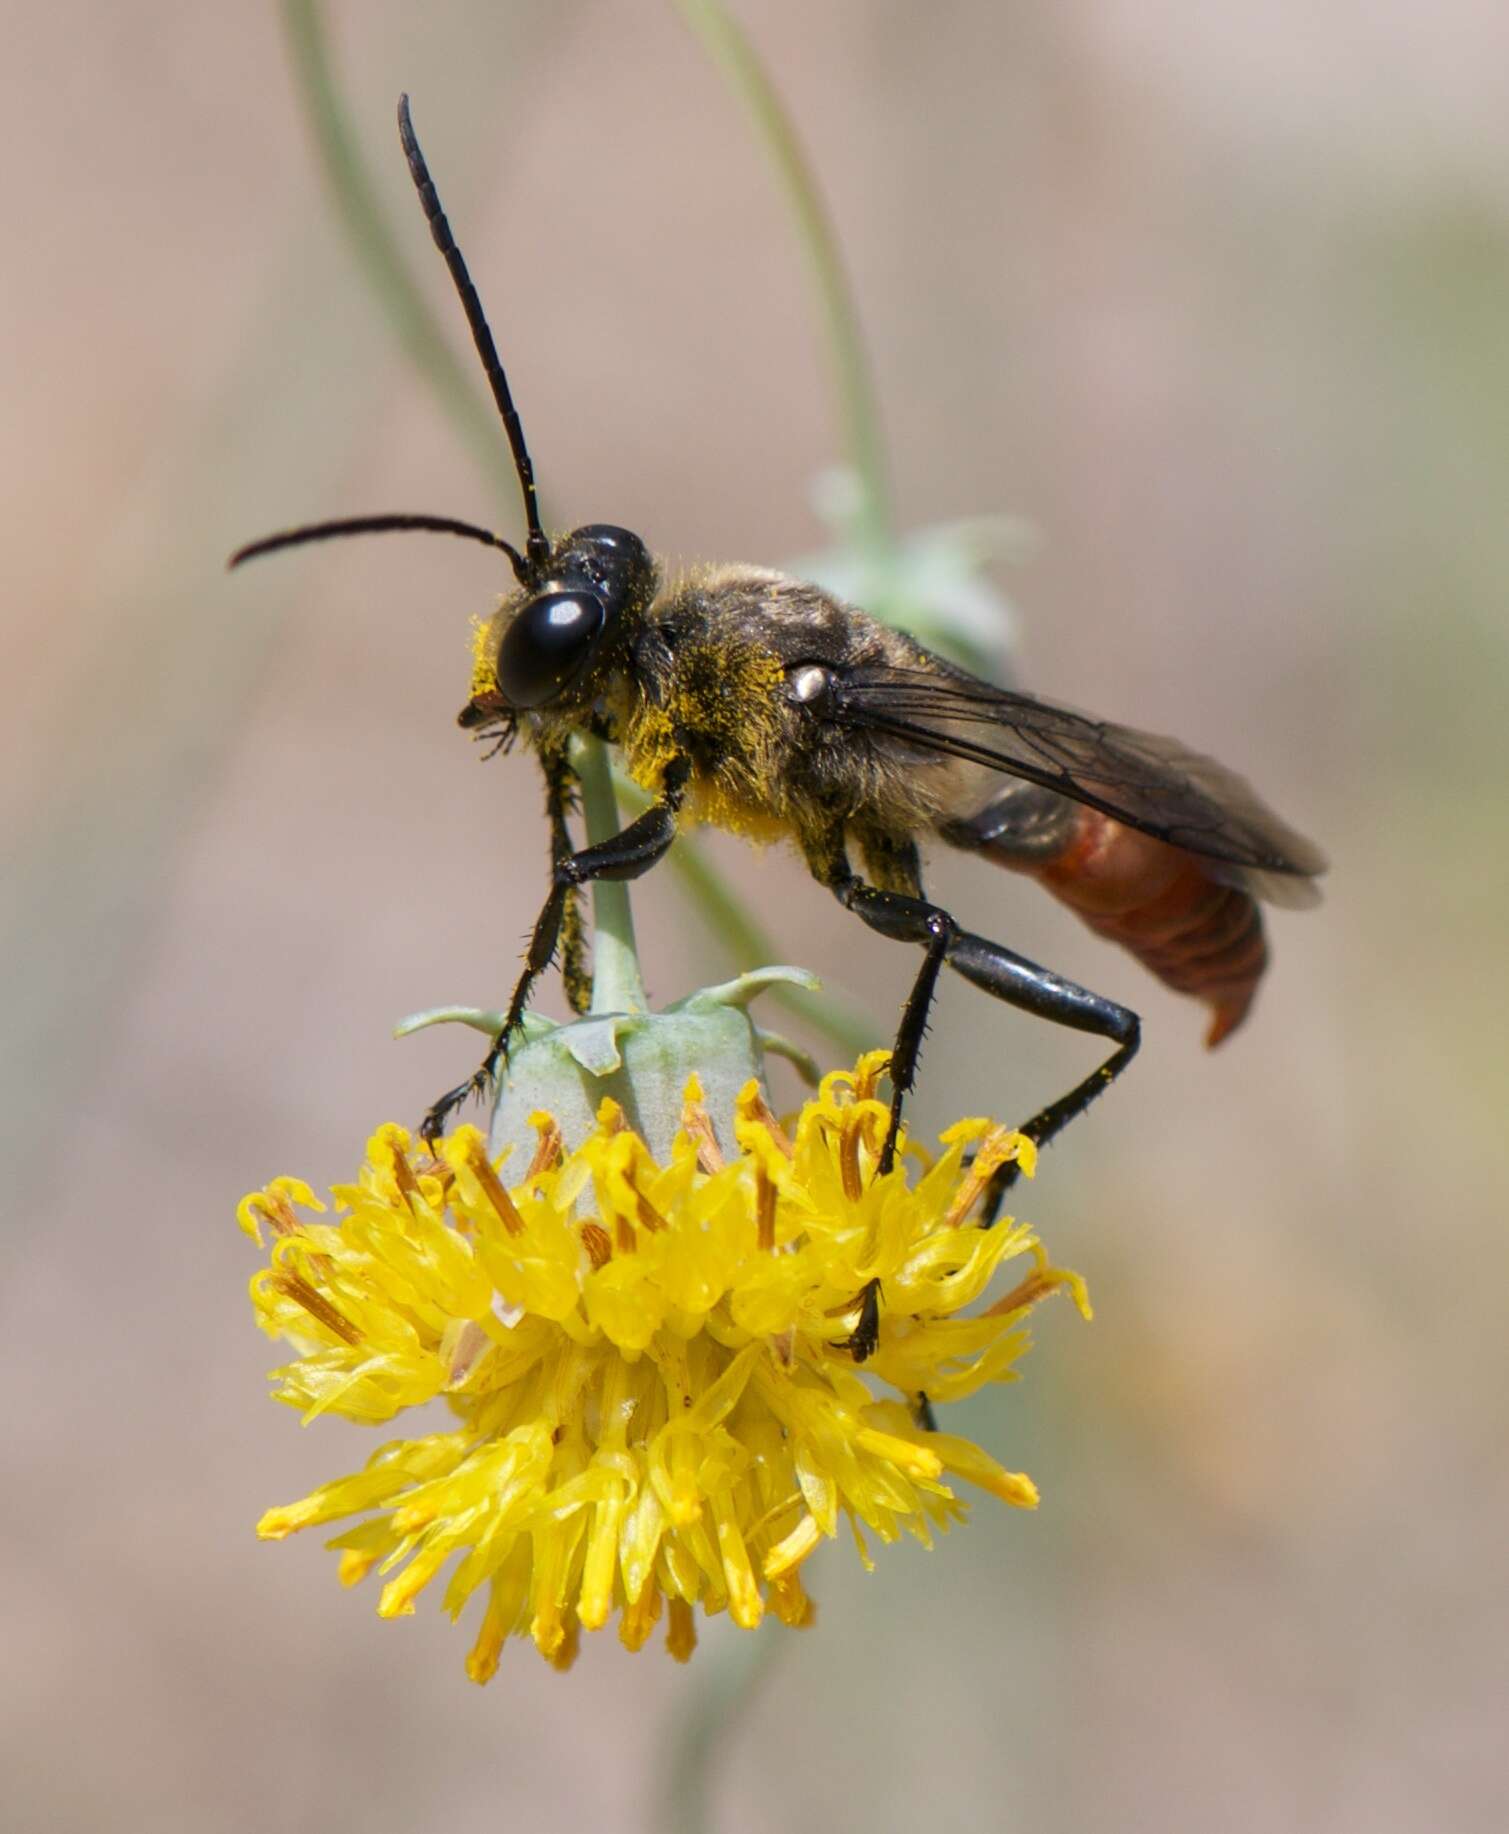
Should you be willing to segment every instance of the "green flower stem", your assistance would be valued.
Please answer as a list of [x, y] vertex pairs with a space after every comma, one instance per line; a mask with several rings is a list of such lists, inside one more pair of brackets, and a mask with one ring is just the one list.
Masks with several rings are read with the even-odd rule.
[[[593, 980], [590, 1013], [647, 1012], [648, 1004], [639, 966], [628, 886], [626, 882], [601, 879], [592, 883], [593, 941]], [[596, 738], [583, 738], [573, 747], [573, 759], [579, 782], [588, 844], [592, 846], [615, 836], [622, 826], [607, 749]]]
[[802, 250], [816, 284], [826, 328], [844, 443], [849, 463], [862, 488], [853, 532], [873, 565], [882, 564], [895, 547], [885, 442], [858, 315], [828, 210], [792, 122], [748, 37], [720, 0], [674, 0], [678, 10], [743, 100], [783, 185], [796, 222]]
[[[752, 917], [726, 879], [693, 844], [678, 839], [670, 855], [724, 949], [743, 967], [780, 959], [781, 947], [764, 926]], [[854, 1005], [828, 994], [778, 986], [770, 989], [769, 998], [828, 1039], [845, 1056], [852, 1059], [886, 1041], [872, 1020]]]
[[[779, 959], [781, 952], [778, 942], [752, 914], [721, 872], [708, 859], [704, 850], [684, 835], [675, 842], [668, 858], [724, 950], [745, 969]], [[767, 996], [829, 1039], [843, 1053], [854, 1058], [882, 1043], [871, 1020], [858, 1008], [829, 994], [775, 984]], [[615, 772], [614, 781], [620, 801], [636, 812], [649, 808], [651, 799], [625, 775]]]
[[715, 1825], [714, 1787], [735, 1718], [748, 1709], [786, 1644], [778, 1626], [768, 1623], [757, 1633], [731, 1632], [721, 1623], [696, 1658], [700, 1669], [694, 1685], [683, 1688], [676, 1715], [668, 1719], [667, 1751], [657, 1824], [669, 1834], [710, 1834]]

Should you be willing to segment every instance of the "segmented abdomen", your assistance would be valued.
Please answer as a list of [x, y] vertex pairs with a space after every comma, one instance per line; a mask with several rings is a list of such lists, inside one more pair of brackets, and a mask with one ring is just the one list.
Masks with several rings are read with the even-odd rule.
[[1213, 1011], [1206, 1045], [1220, 1044], [1245, 1018], [1268, 960], [1260, 907], [1248, 892], [1211, 876], [1220, 866], [1135, 830], [1093, 809], [1025, 785], [972, 820], [943, 826], [945, 836], [1041, 883], [1096, 932], [1122, 945], [1167, 986], [1205, 1001]]

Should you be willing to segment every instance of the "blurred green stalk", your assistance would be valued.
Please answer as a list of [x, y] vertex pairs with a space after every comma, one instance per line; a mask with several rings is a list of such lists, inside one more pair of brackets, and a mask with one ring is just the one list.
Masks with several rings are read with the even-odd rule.
[[877, 401], [856, 307], [828, 209], [793, 124], [751, 42], [721, 0], [674, 0], [677, 10], [700, 39], [746, 107], [782, 187], [793, 216], [801, 249], [814, 281], [826, 331], [840, 426], [848, 463], [862, 490], [853, 531], [871, 563], [882, 563], [894, 546], [887, 457]]
[[712, 1794], [716, 1756], [737, 1718], [747, 1707], [781, 1647], [780, 1627], [769, 1624], [754, 1632], [740, 1631], [725, 1622], [695, 1658], [700, 1668], [695, 1685], [683, 1688], [671, 1722], [674, 1729], [667, 1741], [667, 1756], [658, 1771], [661, 1776], [659, 1812], [653, 1825], [667, 1834], [707, 1834], [714, 1825]]

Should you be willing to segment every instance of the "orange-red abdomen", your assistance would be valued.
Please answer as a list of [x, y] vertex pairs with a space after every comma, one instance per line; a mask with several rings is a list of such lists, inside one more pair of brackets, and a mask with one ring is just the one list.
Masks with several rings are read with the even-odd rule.
[[1074, 805], [1074, 826], [1065, 844], [1048, 858], [1031, 858], [986, 844], [983, 850], [1000, 863], [1036, 879], [1098, 933], [1124, 946], [1168, 987], [1204, 1000], [1213, 1009], [1206, 1045], [1220, 1044], [1245, 1018], [1268, 960], [1260, 907], [1247, 891], [1211, 877], [1218, 864], [1167, 844], [1085, 806]]

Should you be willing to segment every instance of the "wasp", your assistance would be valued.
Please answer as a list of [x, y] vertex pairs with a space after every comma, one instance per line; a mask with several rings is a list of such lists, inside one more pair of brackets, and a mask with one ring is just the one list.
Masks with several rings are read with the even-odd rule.
[[[475, 735], [528, 743], [543, 766], [552, 851], [551, 882], [501, 1027], [477, 1073], [433, 1104], [422, 1126], [432, 1143], [464, 1099], [489, 1092], [541, 977], [559, 954], [569, 1003], [582, 1011], [587, 991], [576, 897], [594, 879], [634, 880], [663, 858], [683, 824], [706, 820], [758, 840], [792, 840], [818, 883], [875, 932], [921, 948], [922, 960], [899, 1022], [890, 1067], [893, 1101], [878, 1170], [890, 1170], [939, 975], [945, 965], [1006, 1004], [1104, 1040], [1113, 1049], [1096, 1070], [1024, 1123], [1021, 1132], [1044, 1146], [1122, 1075], [1140, 1047], [1138, 1015], [962, 925], [924, 893], [918, 837], [933, 836], [1035, 879], [1098, 932], [1122, 944], [1162, 981], [1209, 1004], [1211, 1045], [1242, 1022], [1267, 963], [1259, 899], [1292, 906], [1314, 903], [1324, 855], [1270, 811], [1239, 775], [1177, 743], [986, 683], [813, 585], [761, 567], [726, 564], [668, 578], [638, 534], [605, 522], [547, 534], [520, 418], [482, 306], [435, 190], [403, 97], [397, 110], [401, 143], [436, 246], [446, 261], [503, 423], [521, 489], [527, 532], [523, 548], [473, 524], [435, 515], [378, 515], [299, 526], [249, 544], [230, 563], [326, 538], [415, 529], [477, 540], [505, 554], [516, 580], [481, 633], [470, 697], [457, 719]], [[583, 732], [611, 742], [654, 803], [614, 837], [578, 851], [567, 824], [575, 789], [569, 742]], [[1017, 1167], [996, 1174], [985, 1215], [992, 1220]]]

